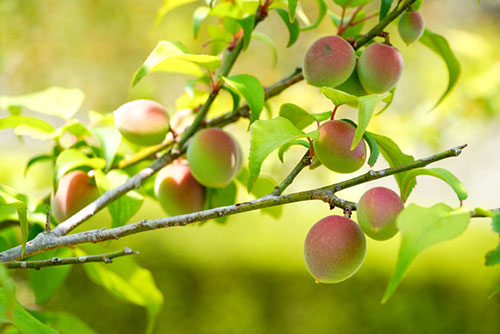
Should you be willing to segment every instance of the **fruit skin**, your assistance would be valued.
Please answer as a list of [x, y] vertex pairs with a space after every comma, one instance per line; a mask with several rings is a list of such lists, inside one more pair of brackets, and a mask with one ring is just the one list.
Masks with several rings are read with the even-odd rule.
[[377, 240], [386, 240], [392, 238], [398, 231], [396, 223], [396, 219], [399, 213], [404, 209], [404, 205], [400, 197], [393, 191], [387, 188], [381, 187], [376, 187], [365, 192], [359, 201], [357, 209], [357, 216], [358, 222], [363, 232], [371, 238]]
[[326, 36], [314, 42], [310, 48], [306, 52], [303, 64], [303, 73], [306, 80], [310, 85], [320, 87], [325, 86], [334, 87], [346, 81], [354, 70], [356, 62], [356, 57], [355, 52], [351, 45], [341, 37], [335, 36]]
[[396, 84], [401, 76], [403, 65], [403, 59], [399, 51], [395, 48], [386, 44], [374, 43], [367, 47], [362, 53], [358, 61], [357, 69], [360, 81], [363, 87], [367, 92], [376, 94], [383, 93], [393, 88]]
[[97, 187], [90, 182], [90, 178], [87, 173], [77, 170], [64, 175], [59, 181], [57, 190], [55, 194], [51, 196], [51, 203], [52, 213], [57, 222], [62, 222], [95, 200], [99, 195]]
[[351, 152], [351, 147], [356, 129], [350, 124], [343, 121], [331, 120], [322, 124], [319, 129], [319, 138], [313, 142], [314, 151], [318, 159], [324, 166], [333, 171], [340, 173], [351, 173], [356, 171], [362, 167], [366, 158], [366, 145], [362, 139]]
[[125, 138], [132, 143], [143, 146], [149, 146], [159, 144], [164, 140], [169, 128], [169, 117], [166, 111], [162, 105], [154, 101], [148, 100], [136, 100], [125, 103], [113, 112], [115, 125], [123, 136]]
[[155, 179], [155, 193], [160, 204], [168, 215], [173, 216], [185, 214], [200, 211], [203, 209], [205, 201], [205, 188], [194, 179], [186, 160], [166, 166], [160, 170]]
[[187, 157], [191, 171], [195, 179], [201, 184], [207, 187], [216, 188], [226, 187], [239, 172], [242, 166], [242, 152], [238, 143], [232, 136], [220, 129], [216, 128], [208, 128], [200, 131], [193, 136], [187, 150]]
[[422, 35], [424, 33], [425, 25], [423, 18], [419, 12], [415, 11], [406, 11], [401, 15], [399, 20], [398, 27], [399, 33], [404, 42], [408, 45], [418, 40]]
[[340, 216], [328, 216], [317, 222], [309, 231], [306, 238], [304, 248], [304, 255], [306, 266], [312, 276], [316, 278], [317, 282], [326, 283], [336, 283], [345, 280], [353, 275], [360, 267], [365, 257], [366, 251], [366, 238], [356, 223], [350, 219]]

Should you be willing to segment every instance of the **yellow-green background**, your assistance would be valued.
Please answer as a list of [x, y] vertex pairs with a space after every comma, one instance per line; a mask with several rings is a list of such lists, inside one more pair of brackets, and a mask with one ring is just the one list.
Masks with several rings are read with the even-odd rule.
[[[213, 223], [156, 231], [134, 236], [109, 244], [109, 248], [128, 246], [142, 253], [135, 258], [141, 265], [151, 270], [165, 299], [155, 333], [500, 333], [500, 295], [488, 300], [488, 296], [500, 280], [500, 267], [484, 267], [484, 254], [498, 245], [498, 237], [491, 232], [488, 220], [474, 220], [465, 234], [452, 241], [441, 244], [423, 253], [411, 267], [406, 278], [392, 299], [385, 306], [379, 303], [395, 262], [400, 236], [386, 242], [368, 241], [367, 257], [361, 270], [350, 280], [336, 285], [316, 285], [303, 265], [302, 246], [307, 230], [319, 219], [331, 213], [325, 204], [309, 202], [288, 205], [278, 221], [256, 212], [232, 216], [224, 226]], [[193, 41], [191, 15], [197, 4], [191, 4], [167, 14], [158, 29], [152, 32], [152, 23], [161, 0], [78, 0], [68, 1], [0, 0], [0, 95], [18, 95], [56, 86], [79, 88], [87, 95], [79, 117], [85, 120], [87, 110], [109, 112], [131, 98], [145, 97], [160, 100], [173, 114], [176, 97], [183, 93], [184, 76], [168, 74], [155, 74], [147, 77], [134, 89], [130, 89], [130, 78], [159, 40], [181, 40], [194, 52], [205, 52], [202, 46], [207, 37], [203, 23], [199, 38]], [[500, 5], [497, 1], [453, 0], [426, 0], [422, 9], [428, 28], [445, 36], [462, 63], [463, 75], [452, 95], [440, 108], [428, 112], [447, 84], [445, 66], [437, 56], [418, 43], [407, 48], [392, 27], [392, 42], [403, 52], [405, 67], [393, 106], [381, 116], [372, 119], [369, 130], [392, 137], [407, 153], [420, 157], [463, 143], [470, 144], [460, 157], [436, 164], [451, 170], [463, 181], [469, 192], [465, 206], [500, 207], [500, 138], [498, 134], [500, 109]], [[103, 289], [89, 282], [81, 268], [76, 265], [62, 289], [45, 309], [71, 311], [101, 333], [137, 333], [145, 329], [145, 309], [118, 301]], [[302, 33], [298, 43], [286, 50], [287, 32], [275, 12], [256, 29], [270, 35], [279, 49], [278, 67], [273, 68], [269, 49], [260, 41], [254, 40], [233, 71], [256, 75], [264, 85], [269, 85], [300, 65], [305, 50], [319, 36], [335, 33], [330, 18], [326, 17], [319, 29]], [[42, 164], [23, 176], [23, 167], [29, 156], [50, 151], [50, 143], [17, 138], [8, 130], [0, 132], [0, 183], [11, 185], [20, 191], [41, 195], [51, 186], [50, 167]], [[301, 82], [271, 101], [275, 114], [283, 102], [293, 102], [312, 112], [323, 112], [332, 106], [317, 90]], [[409, 201], [426, 206], [441, 201], [457, 207], [458, 201], [450, 189], [439, 180], [421, 177]], [[305, 170], [288, 190], [308, 189], [346, 178], [322, 168], [313, 171]], [[264, 163], [263, 173], [279, 180], [286, 175], [303, 151], [299, 148], [290, 150], [282, 165], [274, 154]], [[27, 308], [37, 308], [23, 274], [17, 274], [19, 300]], [[158, 205], [149, 200], [132, 221], [164, 215]], [[247, 122], [227, 127], [238, 134], [248, 155]], [[370, 183], [340, 193], [346, 199], [357, 200]], [[108, 213], [101, 213], [84, 226], [97, 227], [109, 224]], [[313, 19], [316, 14], [315, 1], [303, 0], [304, 9]], [[375, 183], [396, 189], [395, 181], [387, 179]], [[355, 117], [354, 110], [344, 109], [340, 117]], [[224, 96], [218, 106], [230, 106], [228, 97]], [[244, 189], [240, 189], [239, 200], [248, 198]], [[383, 168], [386, 164], [381, 160], [376, 167]], [[60, 120], [47, 118], [57, 126]]]

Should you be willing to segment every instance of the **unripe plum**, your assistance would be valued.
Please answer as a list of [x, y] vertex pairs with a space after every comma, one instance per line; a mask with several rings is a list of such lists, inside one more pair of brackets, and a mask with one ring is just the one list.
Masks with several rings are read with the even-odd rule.
[[149, 146], [159, 144], [164, 140], [169, 129], [169, 117], [166, 111], [162, 105], [154, 101], [148, 100], [135, 100], [124, 104], [114, 111], [114, 123], [124, 138], [132, 143], [143, 146]]
[[326, 36], [316, 41], [308, 50], [305, 55], [303, 66], [303, 73], [305, 78], [310, 85], [320, 87], [325, 86], [334, 87], [346, 81], [354, 70], [356, 62], [355, 52], [352, 46], [342, 38], [337, 36]]
[[313, 142], [314, 151], [318, 159], [324, 166], [333, 171], [340, 173], [351, 173], [361, 168], [365, 161], [366, 157], [366, 145], [362, 139], [353, 150], [350, 149], [353, 142], [355, 131], [355, 127], [347, 122], [335, 120], [331, 120], [322, 124], [319, 129], [319, 138]]
[[100, 195], [96, 186], [90, 182], [90, 178], [87, 173], [80, 170], [76, 170], [64, 175], [59, 181], [57, 191], [51, 198], [51, 206], [53, 215], [58, 222], [62, 222], [89, 204]]
[[403, 59], [399, 51], [390, 45], [378, 43], [374, 43], [367, 47], [362, 53], [359, 59], [357, 69], [360, 81], [362, 85], [367, 92], [377, 94], [386, 92], [395, 86], [401, 76], [403, 64]]
[[204, 129], [195, 134], [188, 146], [187, 153], [187, 157], [192, 174], [198, 182], [205, 186], [213, 188], [221, 188], [227, 186], [239, 172], [242, 166], [242, 152], [238, 143], [232, 136], [220, 129], [216, 128]]
[[381, 187], [376, 187], [366, 191], [359, 201], [357, 209], [357, 218], [360, 226], [364, 233], [373, 239], [378, 240], [387, 240], [394, 236], [398, 231], [396, 223], [396, 219], [399, 213], [404, 209], [404, 205], [400, 197], [393, 191], [387, 188]]
[[160, 170], [155, 180], [155, 193], [160, 204], [168, 215], [173, 216], [185, 214], [199, 211], [203, 209], [205, 200], [205, 188], [194, 179], [186, 160], [166, 166]]
[[326, 283], [336, 283], [345, 280], [353, 275], [360, 267], [365, 257], [366, 249], [366, 239], [363, 233], [355, 222], [345, 217], [339, 216], [328, 216], [317, 222], [309, 231], [306, 238], [304, 248], [304, 255], [306, 267], [317, 282]]
[[406, 11], [401, 15], [399, 20], [398, 27], [399, 33], [401, 37], [406, 44], [410, 44], [418, 40], [422, 35], [424, 33], [425, 25], [423, 18], [419, 12], [415, 11]]

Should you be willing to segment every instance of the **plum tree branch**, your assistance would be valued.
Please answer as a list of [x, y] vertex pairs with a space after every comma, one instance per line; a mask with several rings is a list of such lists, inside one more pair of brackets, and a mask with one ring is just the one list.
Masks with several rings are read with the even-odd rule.
[[309, 155], [310, 151], [308, 149], [307, 151], [294, 168], [285, 178], [279, 185], [275, 187], [274, 191], [270, 195], [276, 196], [281, 195], [283, 192], [294, 180], [303, 169], [308, 166], [311, 165], [311, 156]]
[[112, 263], [112, 259], [115, 258], [129, 255], [138, 254], [138, 252], [134, 251], [127, 247], [126, 246], [123, 250], [104, 254], [83, 256], [76, 257], [62, 258], [53, 257], [53, 258], [43, 260], [21, 261], [12, 261], [4, 263], [7, 269], [39, 269], [43, 267], [49, 267], [65, 265], [76, 264], [81, 264], [93, 262], [103, 262], [107, 264]]
[[[51, 249], [91, 242], [96, 243], [120, 238], [125, 236], [156, 229], [177, 226], [183, 226], [196, 222], [279, 205], [310, 200], [323, 200], [331, 205], [345, 208], [349, 206], [354, 209], [355, 203], [346, 201], [337, 197], [335, 193], [341, 190], [371, 181], [417, 168], [424, 167], [434, 162], [448, 158], [458, 156], [466, 145], [462, 145], [431, 156], [413, 161], [403, 165], [376, 171], [371, 170], [360, 176], [324, 187], [279, 196], [269, 195], [254, 200], [183, 215], [150, 220], [143, 220], [139, 222], [115, 228], [92, 230], [69, 235], [58, 236], [51, 232], [42, 232], [37, 237], [26, 244], [24, 256], [28, 256], [43, 252]], [[0, 260], [4, 262], [21, 258], [21, 245], [0, 253]]]

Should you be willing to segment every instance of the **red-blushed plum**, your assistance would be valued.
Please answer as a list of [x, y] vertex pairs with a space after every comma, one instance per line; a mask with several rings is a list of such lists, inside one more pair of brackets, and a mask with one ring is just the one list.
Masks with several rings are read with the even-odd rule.
[[52, 213], [57, 222], [62, 222], [89, 204], [99, 196], [99, 193], [97, 187], [91, 183], [90, 178], [87, 173], [80, 170], [76, 170], [64, 175], [60, 180], [55, 195], [51, 196], [51, 203]]
[[410, 44], [418, 40], [422, 35], [424, 33], [425, 25], [423, 18], [419, 12], [415, 11], [406, 11], [401, 15], [399, 20], [398, 27], [399, 33], [401, 37], [406, 44]]
[[155, 180], [155, 193], [159, 202], [167, 214], [171, 216], [180, 215], [200, 211], [203, 209], [205, 200], [205, 188], [194, 178], [186, 161], [178, 161], [164, 167], [158, 173]]
[[400, 197], [393, 190], [383, 187], [376, 187], [365, 192], [359, 201], [357, 209], [357, 220], [363, 232], [371, 238], [377, 240], [386, 240], [392, 238], [398, 231], [396, 223], [396, 219], [399, 213], [404, 209], [404, 205]]
[[331, 120], [322, 124], [319, 129], [319, 138], [313, 142], [314, 151], [318, 159], [324, 166], [333, 171], [340, 173], [351, 173], [356, 171], [362, 167], [366, 159], [366, 145], [362, 139], [353, 150], [350, 149], [352, 144], [356, 128], [347, 122], [336, 120]]
[[375, 94], [383, 93], [393, 88], [397, 83], [401, 75], [403, 66], [403, 59], [399, 51], [390, 45], [378, 43], [375, 43], [368, 46], [362, 53], [358, 61], [357, 69], [360, 82], [363, 87], [367, 92]]
[[169, 117], [166, 111], [162, 105], [154, 101], [148, 100], [136, 100], [125, 103], [113, 112], [115, 125], [125, 139], [137, 145], [148, 146], [159, 144], [164, 140], [169, 129]]
[[325, 86], [334, 87], [342, 83], [347, 80], [354, 70], [356, 63], [356, 57], [354, 49], [347, 41], [340, 37], [336, 36], [326, 36], [314, 42], [310, 48], [306, 52], [303, 64], [303, 73], [306, 80], [310, 85], [320, 87]]
[[332, 215], [324, 218], [317, 222], [309, 231], [306, 238], [304, 248], [304, 255], [306, 267], [317, 282], [326, 283], [336, 283], [345, 280], [353, 275], [360, 267], [365, 257], [366, 251], [366, 239], [363, 233], [355, 222], [348, 218], [341, 216], [334, 216]]
[[239, 172], [242, 166], [242, 151], [237, 141], [229, 134], [218, 128], [204, 129], [195, 134], [188, 145], [187, 154], [187, 158], [193, 175], [198, 182], [207, 187], [216, 188], [221, 188], [227, 186]]

